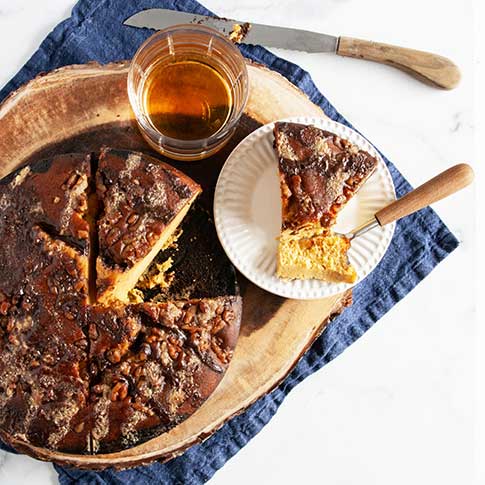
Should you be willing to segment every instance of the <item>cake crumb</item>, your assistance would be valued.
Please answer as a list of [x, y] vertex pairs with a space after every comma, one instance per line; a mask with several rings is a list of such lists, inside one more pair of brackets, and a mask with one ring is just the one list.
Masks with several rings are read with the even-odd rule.
[[246, 22], [247, 23], [239, 24], [234, 24], [232, 30], [229, 34], [229, 39], [234, 42], [237, 43], [241, 43], [244, 39], [248, 33], [251, 27], [251, 24]]

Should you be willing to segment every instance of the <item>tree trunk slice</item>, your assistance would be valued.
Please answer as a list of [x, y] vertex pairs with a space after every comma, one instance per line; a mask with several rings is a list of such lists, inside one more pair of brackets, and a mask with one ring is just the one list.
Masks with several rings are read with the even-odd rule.
[[[321, 332], [328, 321], [351, 303], [351, 291], [316, 301], [303, 301], [283, 299], [258, 288], [239, 275], [244, 303], [241, 333], [233, 360], [222, 382], [202, 407], [184, 422], [168, 432], [143, 444], [121, 452], [102, 455], [77, 455], [60, 453], [15, 442], [14, 446], [26, 453], [40, 459], [87, 469], [102, 469], [106, 467], [121, 469], [148, 463], [155, 460], [166, 461], [184, 452], [187, 448], [208, 438], [228, 420], [243, 411], [254, 402], [275, 388], [287, 375]], [[19, 166], [58, 153], [95, 151], [104, 145], [153, 153], [138, 131], [126, 92], [127, 61], [102, 66], [94, 63], [65, 67], [38, 77], [9, 96], [0, 107], [0, 178]], [[248, 63], [250, 86], [249, 102], [236, 134], [221, 151], [209, 159], [196, 162], [168, 162], [187, 173], [204, 187], [202, 204], [211, 209], [214, 189], [220, 169], [231, 151], [243, 138], [262, 124], [296, 115], [325, 116], [322, 110], [311, 102], [303, 93], [280, 75], [260, 65]]]

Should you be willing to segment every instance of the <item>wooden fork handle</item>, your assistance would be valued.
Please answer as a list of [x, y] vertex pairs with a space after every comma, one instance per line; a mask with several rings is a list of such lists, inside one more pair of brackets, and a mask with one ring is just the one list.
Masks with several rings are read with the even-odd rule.
[[369, 60], [393, 66], [410, 74], [424, 82], [443, 89], [454, 89], [458, 84], [461, 76], [458, 67], [450, 60], [444, 57], [432, 53], [375, 42], [347, 37], [340, 37], [337, 49], [337, 54], [343, 56]]
[[474, 173], [471, 167], [467, 164], [458, 164], [448, 169], [389, 205], [376, 213], [375, 217], [381, 226], [385, 225], [415, 212], [435, 202], [447, 197], [469, 185], [474, 180]]

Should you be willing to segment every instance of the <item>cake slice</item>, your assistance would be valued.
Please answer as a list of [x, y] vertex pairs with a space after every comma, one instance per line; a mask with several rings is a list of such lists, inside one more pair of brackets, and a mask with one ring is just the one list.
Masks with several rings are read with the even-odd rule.
[[115, 150], [106, 148], [101, 151], [96, 178], [96, 190], [100, 212], [98, 220], [98, 233], [99, 251], [96, 264], [97, 280], [97, 300], [101, 303], [108, 303], [114, 300], [128, 301], [128, 294], [135, 286], [139, 278], [147, 268], [160, 250], [165, 246], [179, 225], [193, 202], [201, 190], [200, 186], [184, 174], [169, 165], [140, 153]]
[[332, 233], [331, 228], [335, 222], [338, 212], [355, 193], [376, 168], [377, 160], [369, 154], [351, 143], [330, 132], [308, 125], [284, 122], [276, 122], [274, 130], [274, 146], [278, 157], [282, 206], [282, 229], [279, 242], [277, 272], [278, 277], [293, 279], [317, 279], [352, 282], [356, 281], [356, 273], [348, 262], [347, 251], [350, 246], [349, 241]]
[[229, 364], [238, 337], [241, 314], [241, 298], [234, 296], [134, 305], [115, 304], [108, 308], [99, 306], [90, 308], [90, 352], [91, 366], [98, 371], [92, 375], [91, 402], [93, 421], [92, 441], [94, 450], [99, 453], [107, 453], [135, 446], [170, 429], [194, 413], [219, 384]]
[[90, 155], [69, 154], [57, 156], [22, 167], [0, 181], [0, 303], [0, 344], [2, 351], [0, 362], [0, 424], [2, 439], [21, 448], [26, 442], [32, 445], [68, 452], [84, 453], [89, 451], [89, 427], [86, 423], [85, 407], [89, 392], [87, 369], [88, 342], [84, 332], [85, 316], [84, 308], [88, 300], [88, 276], [89, 230], [86, 219], [87, 207], [87, 192], [90, 175]]
[[88, 271], [89, 233], [86, 219], [87, 201], [86, 191], [88, 186], [90, 174], [90, 156], [81, 154], [67, 154], [36, 162], [18, 169], [0, 181], [0, 259], [2, 266], [0, 273], [0, 293], [14, 297], [20, 295], [26, 274], [25, 263], [33, 258], [34, 234], [33, 227], [40, 228], [56, 240], [61, 240], [78, 253], [86, 276]]
[[50, 159], [34, 163], [21, 169], [12, 180], [10, 185], [16, 185], [17, 193], [11, 192], [15, 200], [31, 208], [29, 218], [32, 223], [39, 225], [55, 239], [61, 239], [86, 257], [89, 251], [89, 228], [86, 220], [87, 212], [87, 194], [89, 182], [91, 175], [91, 155], [73, 153], [56, 156]]
[[85, 408], [89, 392], [87, 369], [88, 361], [88, 342], [84, 332], [85, 314], [84, 308], [87, 301], [87, 280], [84, 273], [83, 257], [74, 249], [62, 241], [56, 241], [38, 227], [33, 227], [35, 244], [31, 249], [31, 257], [25, 261], [27, 272], [21, 300], [11, 305], [2, 306], [0, 313], [0, 344], [2, 348], [0, 363], [0, 424], [5, 441], [27, 442], [36, 446], [68, 452], [82, 453], [89, 451], [89, 425], [86, 421]]

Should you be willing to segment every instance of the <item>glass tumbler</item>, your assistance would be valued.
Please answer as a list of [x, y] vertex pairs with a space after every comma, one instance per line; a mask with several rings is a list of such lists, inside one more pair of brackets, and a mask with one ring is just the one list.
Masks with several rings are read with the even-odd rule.
[[[229, 139], [235, 131], [248, 99], [248, 76], [246, 63], [238, 48], [228, 39], [213, 29], [204, 26], [187, 24], [175, 26], [159, 31], [145, 41], [137, 51], [131, 63], [128, 75], [128, 91], [129, 99], [141, 132], [150, 146], [162, 154], [174, 159], [188, 161], [203, 159], [217, 152]], [[147, 101], [147, 80], [159, 74], [163, 75], [165, 67], [178, 62], [197, 62], [210, 67], [222, 78], [228, 90], [229, 101], [227, 115], [224, 122], [215, 132], [204, 138], [196, 139], [181, 139], [165, 134], [154, 124]], [[158, 96], [164, 96], [164, 92], [160, 92]], [[175, 79], [175, 91], [177, 85]]]

